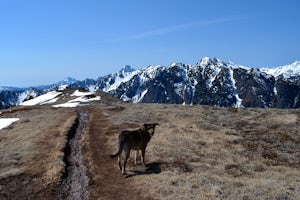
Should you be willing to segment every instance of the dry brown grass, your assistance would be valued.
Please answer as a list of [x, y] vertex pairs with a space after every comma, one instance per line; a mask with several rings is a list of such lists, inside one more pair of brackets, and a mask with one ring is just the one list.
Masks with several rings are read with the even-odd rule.
[[0, 198], [6, 195], [8, 197], [12, 195], [21, 199], [24, 198], [30, 198], [30, 194], [34, 196], [34, 192], [26, 189], [21, 190], [21, 188], [32, 187], [34, 186], [36, 191], [45, 190], [49, 185], [58, 183], [64, 170], [65, 165], [62, 160], [64, 155], [63, 151], [66, 141], [67, 133], [77, 117], [75, 110], [65, 109], [61, 109], [59, 110], [46, 107], [39, 107], [41, 108], [23, 109], [24, 108], [15, 109], [11, 112], [7, 112], [0, 117], [16, 117], [21, 119], [9, 127], [0, 131]]
[[[147, 104], [129, 105], [118, 113], [109, 115], [110, 122], [119, 128], [112, 128], [112, 132], [118, 132], [123, 124], [126, 129], [128, 125], [132, 127], [143, 123], [156, 122], [160, 124], [146, 151], [146, 160], [150, 163], [146, 169], [131, 164], [131, 173], [129, 177], [133, 179], [137, 188], [143, 191], [146, 197], [150, 196], [156, 199], [299, 199], [300, 193], [300, 135], [299, 130], [300, 110], [252, 109], [222, 108], [204, 106], [192, 106]], [[110, 145], [115, 146], [117, 133], [109, 140]]]
[[[43, 189], [50, 188], [52, 184], [59, 184], [64, 165], [63, 160], [63, 149], [66, 144], [66, 135], [77, 116], [77, 111], [90, 113], [87, 134], [83, 136], [84, 144], [84, 151], [90, 183], [91, 197], [112, 199], [118, 197], [118, 191], [124, 191], [122, 198], [129, 199], [130, 193], [136, 192], [135, 199], [145, 198], [152, 199], [299, 199], [300, 193], [300, 110], [290, 110], [242, 108], [222, 108], [206, 106], [193, 106], [154, 104], [132, 104], [122, 103], [107, 96], [100, 102], [94, 103], [87, 106], [73, 109], [67, 108], [54, 109], [49, 106], [40, 106], [28, 108], [16, 108], [1, 113], [3, 117], [19, 117], [21, 120], [6, 129], [0, 130], [0, 199], [10, 195], [21, 198], [45, 197]], [[116, 160], [110, 160], [109, 155], [116, 150], [117, 138], [121, 130], [135, 128], [144, 123], [159, 123], [155, 134], [146, 150], [146, 158], [147, 166], [135, 165], [132, 158], [128, 165], [129, 174], [125, 177], [119, 174]], [[47, 193], [49, 197], [53, 197], [55, 188]], [[17, 195], [19, 191], [23, 191], [23, 196]], [[109, 194], [112, 190], [116, 194]]]

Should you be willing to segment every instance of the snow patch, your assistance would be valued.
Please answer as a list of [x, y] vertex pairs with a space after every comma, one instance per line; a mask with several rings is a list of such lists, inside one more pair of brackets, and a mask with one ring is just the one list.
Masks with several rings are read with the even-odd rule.
[[19, 120], [19, 118], [0, 118], [0, 130], [9, 126], [13, 123]]
[[[70, 96], [74, 97], [78, 97], [65, 103], [60, 104], [56, 105], [53, 105], [53, 107], [75, 107], [80, 105], [80, 103], [87, 103], [93, 101], [101, 100], [101, 97], [99, 96], [94, 96], [95, 92], [80, 92], [79, 90], [75, 90]], [[56, 91], [52, 91], [40, 96], [39, 96], [35, 98], [24, 102], [19, 105], [24, 106], [32, 106], [37, 105], [52, 104], [58, 101], [59, 99], [59, 97], [57, 97], [63, 93], [61, 92]]]
[[200, 60], [199, 65], [200, 65], [204, 66], [209, 64], [210, 60], [210, 58], [208, 57], [204, 57]]
[[28, 91], [25, 91], [20, 94], [19, 93], [18, 100], [17, 104], [19, 104], [23, 102], [23, 101], [29, 97], [33, 97], [33, 98], [37, 97], [37, 93], [35, 91], [31, 90], [26, 90]]
[[282, 66], [275, 68], [270, 69], [268, 68], [262, 68], [261, 70], [266, 73], [275, 77], [277, 77], [281, 75], [283, 75], [284, 78], [288, 78], [292, 76], [299, 76], [300, 74], [300, 61], [296, 61], [288, 65]]
[[75, 107], [79, 106], [80, 102], [72, 102], [74, 103], [70, 102], [65, 103], [51, 106], [56, 108], [60, 107]]
[[58, 87], [58, 91], [62, 91], [66, 89], [67, 89], [68, 85], [62, 85]]
[[75, 99], [68, 101], [70, 103], [78, 102], [85, 103], [98, 100], [101, 100], [100, 96], [96, 96], [92, 98], [87, 98], [86, 96], [83, 96], [79, 97]]
[[242, 104], [242, 100], [244, 100], [240, 98], [238, 94], [236, 86], [236, 82], [233, 76], [233, 70], [231, 69], [229, 69], [230, 77], [234, 91], [234, 92], [233, 96], [234, 95], [236, 99], [236, 103], [235, 107], [243, 107]]
[[58, 97], [53, 99], [52, 99], [48, 101], [41, 103], [41, 105], [47, 104], [51, 104], [56, 103], [59, 98]]
[[140, 102], [148, 91], [147, 89], [142, 92], [132, 97], [132, 99], [133, 103], [137, 103]]
[[[62, 104], [55, 105], [51, 106], [56, 108], [61, 107], [75, 107], [80, 106], [80, 103], [86, 103], [93, 101], [101, 100], [101, 97], [99, 96], [89, 97], [90, 95], [94, 95], [95, 92], [81, 92], [78, 90], [77, 90], [70, 96], [74, 96], [78, 97], [74, 99]], [[86, 105], [88, 104], [84, 104]]]
[[42, 95], [30, 100], [20, 103], [20, 105], [25, 106], [32, 106], [45, 103], [45, 102], [49, 102], [51, 100], [55, 98], [61, 94], [62, 94], [62, 92], [52, 91], [47, 93], [43, 95]]
[[274, 86], [273, 91], [275, 96], [277, 96], [277, 90], [276, 86]]
[[117, 73], [113, 84], [112, 85], [108, 85], [107, 87], [103, 89], [104, 92], [108, 92], [112, 90], [116, 90], [121, 84], [128, 81], [134, 77], [139, 71], [128, 72], [124, 71], [123, 73]]
[[208, 78], [207, 83], [209, 88], [213, 87], [212, 86], [212, 82], [213, 83], [217, 76], [221, 71], [221, 68], [215, 66], [211, 66], [211, 68], [212, 72], [208, 74]]
[[88, 88], [89, 91], [92, 92], [96, 92], [98, 90], [98, 86], [96, 85], [89, 85]]
[[88, 95], [91, 95], [95, 93], [96, 92], [81, 92], [78, 90], [77, 90], [70, 96], [75, 96], [80, 97]]
[[236, 99], [236, 103], [235, 107], [243, 107], [242, 104], [242, 99], [240, 98], [239, 97], [237, 93], [235, 95]]
[[184, 93], [184, 86], [183, 82], [179, 82], [181, 83], [175, 83], [174, 86], [175, 93], [179, 96], [182, 97]]
[[163, 67], [160, 65], [156, 65], [158, 66], [150, 66], [144, 69], [141, 69], [140, 72], [141, 76], [140, 74], [140, 79], [142, 83], [144, 83], [150, 80], [150, 79], [154, 79], [162, 70]]

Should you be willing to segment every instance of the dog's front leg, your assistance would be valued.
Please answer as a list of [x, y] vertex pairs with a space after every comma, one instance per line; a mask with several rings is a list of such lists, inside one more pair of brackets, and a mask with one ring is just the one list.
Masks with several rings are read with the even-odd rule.
[[142, 154], [142, 162], [144, 166], [146, 165], [145, 162], [145, 148], [143, 148], [142, 150], [141, 148]]

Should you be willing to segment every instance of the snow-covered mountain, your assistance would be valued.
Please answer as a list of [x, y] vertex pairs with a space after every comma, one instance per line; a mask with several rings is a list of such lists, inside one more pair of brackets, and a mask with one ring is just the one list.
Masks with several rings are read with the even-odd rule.
[[[231, 62], [224, 62], [216, 58], [203, 57], [199, 62], [194, 65], [189, 65], [181, 63], [174, 63], [168, 66], [150, 66], [137, 70], [135, 70], [129, 66], [125, 66], [118, 72], [101, 77], [95, 80], [91, 79], [87, 79], [83, 81], [70, 81], [69, 87], [76, 88], [80, 87], [92, 91], [102, 90], [108, 93], [123, 100], [136, 103], [140, 102], [145, 103], [163, 103], [186, 104], [198, 104], [231, 107], [254, 107], [289, 108], [300, 108], [300, 61], [288, 65], [272, 69], [265, 69], [249, 68], [238, 65]], [[59, 87], [55, 84], [48, 88], [53, 89]], [[9, 101], [18, 104], [21, 99], [17, 101]], [[0, 101], [5, 102], [1, 98], [1, 89], [0, 92]]]
[[276, 78], [282, 76], [285, 78], [289, 78], [297, 76], [300, 76], [300, 61], [296, 61], [292, 63], [287, 65], [278, 67], [273, 69], [263, 68], [262, 71], [275, 77]]
[[[174, 63], [167, 67], [161, 66], [150, 66], [138, 70], [134, 70], [127, 66], [118, 72], [99, 78], [93, 84], [93, 88], [97, 90], [102, 90], [125, 101], [151, 103], [199, 104], [220, 106], [249, 107], [266, 107], [289, 108], [295, 108], [299, 107], [300, 87], [298, 70], [291, 72], [291, 67], [285, 67], [283, 71], [280, 66], [281, 71], [275, 77], [272, 72], [265, 69], [261, 69], [249, 68], [237, 65], [231, 62], [224, 62], [215, 58], [204, 57], [199, 62], [194, 65], [188, 65], [181, 63]], [[91, 86], [85, 86], [87, 90]]]
[[0, 87], [0, 109], [7, 108], [8, 108], [12, 106], [17, 105], [24, 101], [29, 99], [34, 98], [44, 93], [44, 91], [36, 88], [22, 88], [4, 87]]
[[27, 88], [6, 87], [1, 87], [0, 85], [0, 109], [8, 108], [12, 106], [18, 105], [25, 101], [35, 98], [50, 91], [57, 90], [58, 90], [60, 86], [73, 84], [80, 81], [69, 77], [65, 79], [54, 84], [48, 85], [39, 86]]

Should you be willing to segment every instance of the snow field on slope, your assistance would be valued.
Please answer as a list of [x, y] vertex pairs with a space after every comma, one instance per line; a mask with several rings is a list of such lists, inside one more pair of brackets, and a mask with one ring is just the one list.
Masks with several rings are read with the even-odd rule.
[[115, 76], [115, 80], [113, 84], [112, 85], [108, 85], [107, 87], [102, 90], [105, 92], [109, 92], [109, 91], [117, 89], [121, 84], [128, 81], [136, 75], [139, 71], [139, 70], [132, 72], [127, 72], [121, 75], [124, 77], [120, 77], [120, 74], [117, 74], [116, 78]]
[[9, 126], [14, 122], [18, 121], [20, 119], [18, 118], [0, 118], [0, 130]]
[[74, 96], [78, 97], [65, 103], [60, 104], [51, 106], [56, 108], [61, 107], [76, 107], [80, 105], [80, 103], [87, 103], [93, 101], [101, 100], [101, 98], [100, 96], [96, 96], [91, 98], [87, 98], [88, 95], [94, 95], [95, 92], [81, 92], [78, 90], [77, 90], [70, 96]]
[[234, 106], [239, 107], [243, 107], [242, 104], [243, 99], [240, 98], [237, 91], [236, 82], [233, 75], [233, 71], [234, 70], [230, 69], [230, 77], [232, 84], [232, 85], [234, 89], [234, 94], [233, 94], [236, 98], [236, 105]]
[[[89, 98], [86, 96], [92, 95], [96, 92], [80, 92], [79, 90], [75, 90], [74, 93], [69, 96], [78, 97], [65, 103], [56, 105], [53, 105], [53, 107], [76, 107], [80, 105], [80, 103], [87, 103], [92, 101], [101, 100], [101, 98], [100, 96], [96, 96], [91, 98]], [[63, 92], [54, 91], [52, 91], [40, 96], [39, 96], [35, 98], [21, 103], [20, 105], [23, 106], [32, 106], [37, 105], [52, 104], [58, 101], [59, 97], [62, 93]]]
[[300, 74], [300, 61], [296, 61], [288, 65], [282, 66], [275, 68], [261, 68], [261, 72], [262, 71], [266, 73], [275, 77], [277, 77], [281, 75], [283, 75], [284, 78], [288, 78], [292, 76], [299, 76]]
[[50, 99], [51, 100], [55, 99], [58, 95], [62, 94], [62, 92], [52, 91], [47, 93], [43, 95], [42, 95], [30, 100], [20, 103], [21, 106], [32, 106], [40, 104], [45, 104], [45, 103], [50, 101], [51, 103]]
[[80, 97], [90, 95], [92, 95], [96, 92], [81, 92], [78, 90], [77, 90], [73, 92], [74, 93], [70, 95], [72, 96], [75, 96]]

